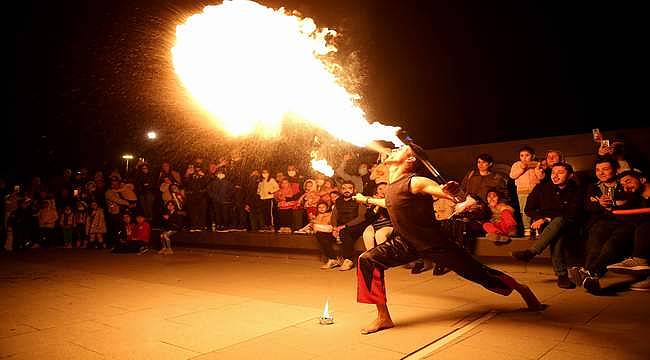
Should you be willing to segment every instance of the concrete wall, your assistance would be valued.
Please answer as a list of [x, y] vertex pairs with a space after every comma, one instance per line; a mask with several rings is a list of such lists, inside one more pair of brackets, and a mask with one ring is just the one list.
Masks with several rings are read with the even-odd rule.
[[[518, 160], [518, 149], [525, 145], [531, 146], [537, 153], [538, 157], [544, 156], [545, 151], [549, 149], [556, 149], [562, 151], [567, 161], [578, 171], [588, 171], [592, 168], [598, 145], [593, 142], [592, 133], [540, 138], [503, 142], [426, 150], [434, 165], [449, 179], [460, 180], [468, 170], [475, 165], [475, 157], [481, 153], [489, 153], [495, 160], [495, 164], [504, 164], [508, 166]], [[626, 150], [632, 151], [646, 160], [650, 159], [650, 128], [637, 128], [612, 131], [602, 131], [605, 138], [612, 140], [623, 140], [626, 145]]]

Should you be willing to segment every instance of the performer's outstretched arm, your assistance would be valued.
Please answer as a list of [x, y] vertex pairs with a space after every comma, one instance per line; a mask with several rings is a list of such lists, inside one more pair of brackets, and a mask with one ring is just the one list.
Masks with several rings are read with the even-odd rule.
[[411, 179], [411, 185], [410, 189], [413, 194], [427, 194], [434, 197], [447, 199], [453, 201], [455, 201], [452, 194], [458, 190], [458, 183], [454, 182], [450, 182], [442, 186], [437, 183], [429, 178], [416, 176]]
[[384, 208], [386, 208], [385, 199], [383, 198], [377, 198], [369, 197], [359, 193], [357, 193], [357, 194], [353, 196], [354, 200], [360, 203], [367, 205], [373, 205], [378, 206]]

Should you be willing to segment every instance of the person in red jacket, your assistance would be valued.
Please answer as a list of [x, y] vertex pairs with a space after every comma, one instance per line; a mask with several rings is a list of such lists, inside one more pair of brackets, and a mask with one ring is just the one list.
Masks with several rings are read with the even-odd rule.
[[136, 224], [132, 227], [132, 231], [130, 235], [126, 240], [113, 250], [113, 253], [137, 253], [141, 255], [149, 251], [149, 242], [151, 230], [150, 224], [146, 220], [143, 214], [138, 214], [136, 217]]

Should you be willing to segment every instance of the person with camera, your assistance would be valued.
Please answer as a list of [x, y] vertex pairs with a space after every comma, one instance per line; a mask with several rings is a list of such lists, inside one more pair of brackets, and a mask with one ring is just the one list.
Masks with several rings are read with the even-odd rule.
[[515, 181], [517, 195], [524, 231], [524, 236], [528, 237], [531, 233], [530, 229], [531, 221], [524, 211], [528, 196], [534, 187], [544, 178], [545, 174], [540, 162], [535, 160], [535, 152], [530, 146], [524, 146], [519, 151], [519, 160], [512, 165], [509, 176]]
[[572, 180], [573, 170], [571, 165], [562, 162], [553, 164], [551, 175], [551, 183], [541, 183], [535, 186], [528, 197], [525, 209], [526, 215], [530, 216], [533, 221], [531, 225], [532, 229], [540, 232], [539, 237], [531, 247], [525, 250], [513, 251], [512, 255], [515, 259], [528, 262], [549, 246], [551, 250], [551, 257], [554, 271], [558, 278], [557, 285], [561, 288], [575, 288], [575, 284], [569, 280], [566, 262], [564, 253], [567, 241], [573, 238], [577, 231], [582, 208], [582, 194], [577, 184]]

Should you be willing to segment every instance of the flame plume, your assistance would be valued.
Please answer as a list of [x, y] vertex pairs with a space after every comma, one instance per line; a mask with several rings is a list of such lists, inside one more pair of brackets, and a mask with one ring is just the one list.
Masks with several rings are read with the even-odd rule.
[[297, 119], [323, 129], [335, 137], [359, 146], [365, 146], [376, 140], [392, 141], [396, 145], [403, 144], [395, 135], [398, 128], [375, 123], [369, 124], [363, 110], [357, 105], [358, 95], [349, 93], [330, 70], [336, 65], [325, 60], [323, 56], [337, 51], [330, 41], [337, 33], [327, 28], [319, 29], [312, 19], [288, 13], [284, 8], [275, 10], [247, 0], [226, 0], [222, 4], [205, 7], [202, 13], [191, 16], [176, 29], [176, 40], [172, 52], [173, 64], [178, 77], [191, 95], [225, 131], [235, 136], [254, 133], [269, 137], [280, 134], [282, 121], [288, 118]]

